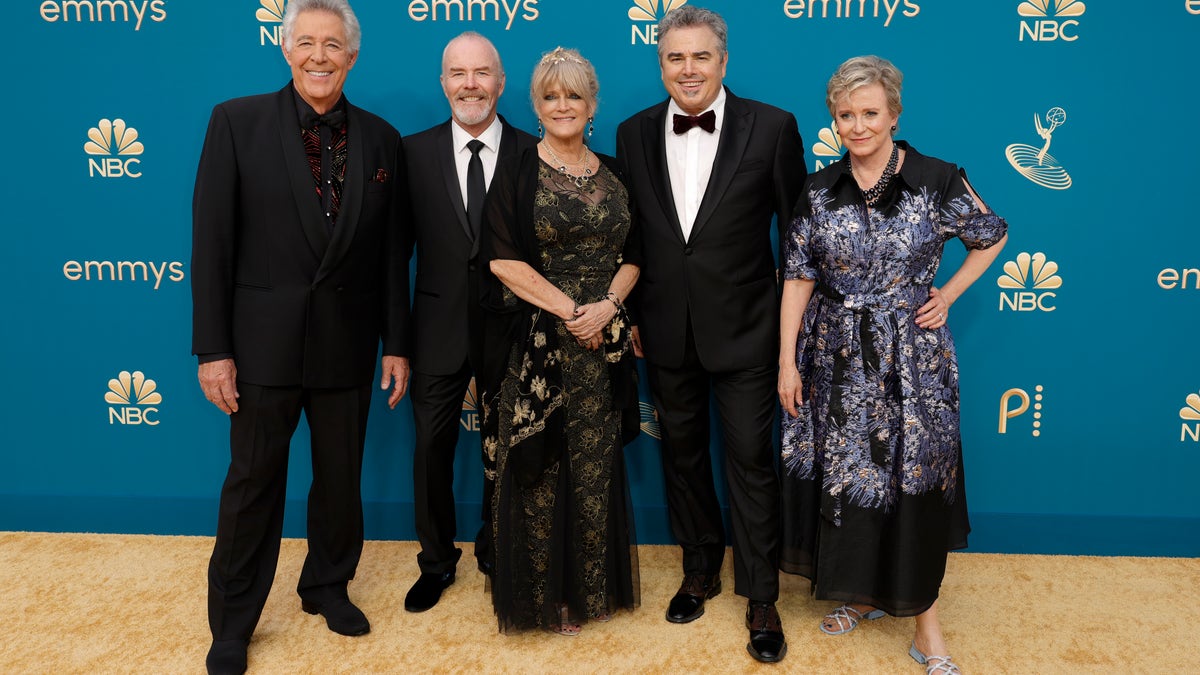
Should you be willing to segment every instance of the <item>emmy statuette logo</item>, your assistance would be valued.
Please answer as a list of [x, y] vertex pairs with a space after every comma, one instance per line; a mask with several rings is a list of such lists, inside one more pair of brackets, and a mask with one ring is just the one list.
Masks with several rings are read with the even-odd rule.
[[88, 140], [84, 145], [84, 151], [88, 156], [89, 177], [116, 178], [126, 177], [133, 178], [141, 177], [139, 156], [144, 152], [144, 145], [138, 140], [138, 132], [133, 127], [129, 127], [123, 119], [118, 118], [114, 120], [101, 119], [96, 126], [89, 129], [87, 133]]
[[657, 45], [657, 37], [658, 22], [664, 15], [672, 10], [687, 4], [687, 0], [634, 0], [634, 4], [627, 12], [629, 19], [634, 22], [631, 28], [631, 44]]
[[813, 171], [818, 171], [835, 162], [844, 155], [845, 149], [836, 128], [836, 121], [827, 128], [822, 128], [818, 134], [818, 141], [811, 146], [811, 151], [815, 157], [828, 159], [828, 165], [820, 159], [815, 160]]
[[1193, 442], [1200, 442], [1200, 394], [1194, 393], [1190, 393], [1186, 398], [1186, 405], [1179, 410], [1179, 416], [1183, 421], [1181, 427], [1180, 441], [1183, 442], [1190, 439]]
[[1075, 17], [1080, 17], [1085, 13], [1086, 5], [1078, 0], [1025, 0], [1019, 4], [1017, 10], [1022, 19], [1019, 29], [1019, 41], [1023, 41], [1028, 37], [1030, 41], [1039, 42], [1061, 41], [1072, 42], [1078, 39], [1079, 22]]
[[159, 410], [156, 406], [161, 405], [163, 399], [161, 394], [156, 391], [157, 386], [154, 380], [146, 378], [141, 371], [121, 371], [117, 378], [110, 379], [104, 399], [109, 405], [109, 425], [118, 424], [132, 426], [141, 425], [156, 426], [160, 423], [157, 417]]
[[1054, 107], [1045, 113], [1046, 125], [1042, 124], [1041, 118], [1034, 116], [1036, 134], [1045, 141], [1040, 148], [1025, 144], [1017, 143], [1010, 145], [1006, 148], [1006, 155], [1013, 168], [1034, 183], [1050, 189], [1061, 190], [1068, 189], [1072, 184], [1072, 179], [1056, 158], [1048, 153], [1054, 130], [1065, 123], [1067, 117], [1064, 108]]
[[1022, 251], [1013, 261], [1006, 262], [1003, 267], [1004, 273], [997, 280], [997, 286], [1001, 288], [999, 310], [1005, 310], [1021, 312], [1036, 311], [1050, 312], [1056, 309], [1054, 302], [1056, 295], [1052, 290], [1061, 288], [1062, 279], [1058, 274], [1058, 264], [1047, 259], [1044, 253], [1038, 252], [1031, 254]]
[[1004, 392], [1000, 399], [998, 432], [1003, 435], [1008, 432], [1008, 421], [1027, 413], [1032, 405], [1033, 409], [1032, 436], [1039, 437], [1041, 433], [1044, 386], [1038, 384], [1034, 389], [1034, 395], [1032, 399], [1027, 391], [1019, 388], [1012, 388]]
[[640, 425], [640, 431], [645, 434], [657, 440], [662, 440], [662, 433], [657, 411], [653, 405], [643, 401], [639, 401]]
[[480, 417], [478, 403], [477, 384], [475, 378], [471, 378], [462, 403], [462, 410], [460, 422], [462, 428], [468, 431], [480, 432]]
[[281, 41], [282, 22], [286, 7], [286, 0], [259, 0], [259, 7], [254, 15], [259, 23], [259, 35], [260, 45], [264, 46], [268, 45], [279, 46]]

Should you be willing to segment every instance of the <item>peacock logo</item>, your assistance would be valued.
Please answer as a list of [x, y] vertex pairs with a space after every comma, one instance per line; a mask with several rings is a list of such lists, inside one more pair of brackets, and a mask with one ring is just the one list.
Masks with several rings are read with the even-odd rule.
[[478, 432], [480, 429], [480, 414], [478, 400], [477, 384], [475, 378], [472, 378], [469, 383], [464, 395], [460, 423], [465, 430]]
[[657, 22], [669, 12], [686, 4], [688, 0], [634, 0], [633, 6], [628, 9], [627, 14], [630, 20], [635, 22], [631, 29], [631, 44], [657, 44]]
[[1019, 29], [1018, 41], [1047, 42], [1061, 41], [1072, 42], [1079, 38], [1078, 30], [1080, 23], [1077, 17], [1082, 17], [1086, 10], [1086, 4], [1079, 0], [1024, 0], [1017, 6], [1017, 14], [1022, 17]]
[[1194, 393], [1189, 393], [1185, 400], [1185, 406], [1179, 410], [1179, 417], [1183, 421], [1181, 431], [1180, 441], [1190, 440], [1194, 442], [1200, 442], [1200, 394]]
[[114, 178], [126, 177], [133, 178], [141, 178], [140, 161], [137, 157], [143, 154], [145, 147], [139, 139], [138, 131], [120, 118], [110, 120], [105, 117], [87, 131], [87, 140], [82, 148], [88, 156], [89, 177]]
[[1063, 280], [1058, 274], [1059, 267], [1057, 263], [1048, 260], [1045, 254], [1040, 252], [1032, 253], [1022, 252], [1014, 259], [1003, 264], [1003, 273], [997, 280], [997, 286], [1002, 289], [1000, 299], [1000, 311], [1053, 311], [1057, 308], [1053, 303], [1056, 297], [1054, 290], [1061, 288]]
[[282, 22], [286, 7], [286, 0], [259, 0], [259, 6], [255, 13], [255, 17], [260, 24], [259, 29], [259, 37], [260, 45], [280, 46], [281, 40]]
[[814, 165], [814, 172], [822, 169], [841, 158], [846, 151], [836, 128], [836, 122], [818, 132], [818, 141], [812, 145], [811, 151], [815, 157], [828, 159], [828, 165], [821, 159], [816, 159]]
[[159, 424], [157, 406], [162, 404], [163, 397], [157, 390], [157, 385], [154, 380], [146, 378], [142, 371], [121, 371], [116, 378], [108, 380], [108, 389], [103, 398], [109, 405], [109, 420], [110, 424], [155, 426]]

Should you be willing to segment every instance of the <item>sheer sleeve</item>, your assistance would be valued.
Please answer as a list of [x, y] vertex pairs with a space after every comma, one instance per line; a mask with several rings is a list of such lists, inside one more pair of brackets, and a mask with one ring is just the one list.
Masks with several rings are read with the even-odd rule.
[[783, 276], [784, 280], [801, 279], [813, 280], [817, 278], [817, 271], [812, 259], [812, 251], [811, 242], [813, 223], [812, 192], [806, 188], [802, 193], [793, 210], [794, 217], [784, 234], [783, 251]]
[[[968, 189], [965, 170], [957, 169], [951, 173], [943, 192], [945, 196], [942, 206], [941, 215], [944, 239], [959, 238], [968, 249], [984, 249], [989, 248], [1001, 240], [1007, 232], [1007, 222], [990, 210], [982, 200], [978, 202]], [[989, 211], [984, 214], [981, 205]]]
[[517, 188], [520, 166], [514, 162], [502, 161], [497, 165], [485, 204], [485, 220], [481, 235], [480, 254], [481, 262], [486, 264], [498, 259], [526, 261], [520, 246], [521, 236], [518, 230], [517, 205], [518, 198]]

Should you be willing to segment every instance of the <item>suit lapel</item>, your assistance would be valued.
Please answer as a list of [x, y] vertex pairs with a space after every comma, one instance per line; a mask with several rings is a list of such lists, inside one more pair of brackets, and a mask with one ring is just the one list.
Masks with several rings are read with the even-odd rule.
[[347, 142], [348, 148], [341, 200], [331, 239], [314, 282], [319, 282], [334, 270], [349, 249], [354, 237], [360, 218], [368, 169], [365, 165], [368, 161], [369, 153], [365, 152], [363, 128], [364, 121], [357, 108], [347, 102]]
[[452, 128], [453, 121], [449, 121], [438, 130], [436, 141], [437, 148], [436, 153], [445, 186], [453, 209], [468, 241], [472, 239], [471, 229], [466, 213], [458, 177], [456, 165]]
[[754, 113], [743, 106], [738, 98], [726, 89], [726, 107], [722, 129], [712, 171], [692, 229], [691, 237], [693, 241], [712, 215], [729, 185], [740, 164], [746, 149], [754, 119]]
[[309, 163], [303, 148], [297, 110], [294, 101], [293, 86], [290, 81], [277, 96], [279, 122], [277, 126], [287, 175], [290, 183], [301, 227], [310, 247], [318, 259], [322, 259], [330, 241], [330, 234], [322, 219], [315, 194], [315, 188]]
[[642, 136], [644, 140], [643, 152], [647, 163], [647, 172], [663, 213], [671, 225], [680, 242], [684, 243], [683, 233], [675, 207], [667, 159], [664, 134], [666, 112], [668, 107], [666, 101], [642, 119]]

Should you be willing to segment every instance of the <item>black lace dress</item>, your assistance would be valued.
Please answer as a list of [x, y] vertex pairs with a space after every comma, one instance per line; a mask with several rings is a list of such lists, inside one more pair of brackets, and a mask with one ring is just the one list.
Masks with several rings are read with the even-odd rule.
[[[581, 622], [638, 605], [637, 563], [623, 455], [623, 409], [628, 407], [633, 366], [626, 319], [622, 311], [610, 324], [603, 349], [591, 351], [580, 346], [558, 318], [521, 301], [506, 288], [499, 288], [501, 304], [518, 310], [507, 318], [516, 328], [504, 346], [507, 356], [502, 378], [484, 394], [484, 447], [495, 462], [497, 485], [493, 502], [495, 570], [492, 587], [493, 600], [502, 631], [557, 625], [564, 604], [571, 621]], [[580, 304], [603, 298], [617, 269], [624, 262], [631, 225], [627, 190], [614, 172], [602, 164], [596, 174], [581, 185], [538, 160], [535, 180], [526, 181], [532, 194], [532, 247], [520, 243], [521, 218], [490, 203], [491, 258], [522, 259]], [[492, 190], [517, 189], [510, 176], [500, 179]]]

